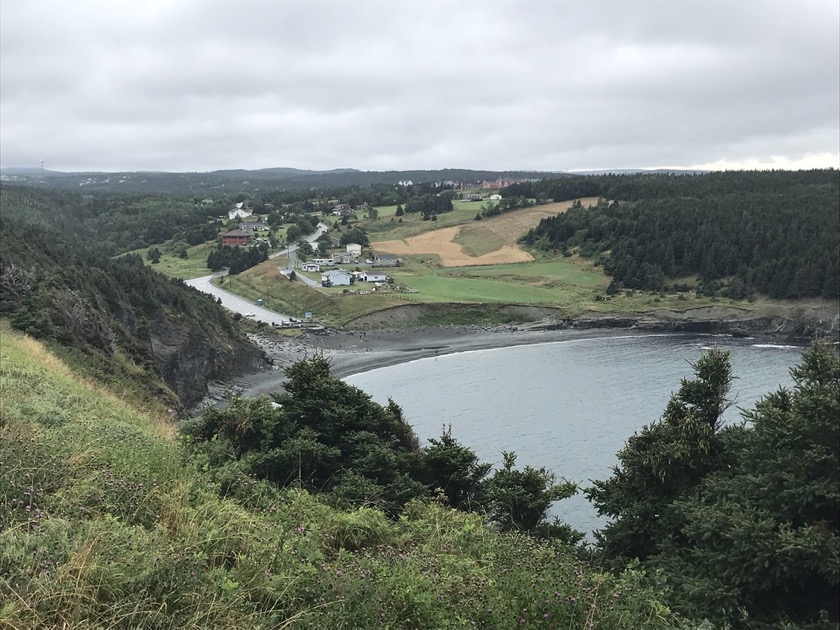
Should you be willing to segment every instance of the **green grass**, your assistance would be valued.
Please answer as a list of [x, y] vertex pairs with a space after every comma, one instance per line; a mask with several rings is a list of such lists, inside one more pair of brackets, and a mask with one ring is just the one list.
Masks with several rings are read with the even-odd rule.
[[312, 288], [299, 281], [292, 282], [279, 273], [277, 261], [268, 261], [224, 281], [220, 286], [254, 302], [259, 298], [265, 299], [267, 307], [294, 317], [302, 318], [306, 312], [311, 312], [316, 320], [329, 325], [342, 325], [358, 317], [383, 309], [406, 303], [402, 298], [387, 294], [349, 295], [341, 294], [345, 287], [319, 288]]
[[[715, 300], [690, 294], [652, 294], [629, 291], [615, 296], [604, 295], [610, 279], [600, 269], [581, 257], [544, 258], [530, 263], [444, 268], [434, 262], [423, 262], [437, 257], [407, 257], [405, 266], [388, 269], [387, 273], [394, 278], [396, 287], [407, 287], [412, 293], [345, 294], [346, 290], [357, 291], [371, 288], [363, 282], [350, 287], [312, 288], [300, 282], [289, 282], [276, 269], [283, 264], [279, 259], [267, 262], [224, 282], [223, 287], [249, 300], [265, 299], [268, 307], [295, 317], [303, 317], [305, 312], [312, 312], [317, 320], [330, 325], [344, 325], [360, 317], [405, 304], [422, 304], [437, 305], [435, 310], [419, 317], [430, 317], [440, 324], [464, 323], [465, 305], [476, 304], [494, 305], [515, 304], [556, 308], [566, 316], [573, 316], [585, 311], [612, 312], [619, 314], [639, 313], [659, 309], [683, 310], [712, 304], [749, 308], [747, 304], [724, 299]], [[484, 324], [510, 315], [484, 315], [473, 313]], [[445, 304], [452, 304], [454, 308], [439, 310]]]
[[644, 586], [643, 576], [631, 570], [615, 578], [577, 558], [570, 548], [494, 532], [477, 516], [426, 503], [411, 503], [398, 521], [368, 507], [341, 511], [298, 489], [283, 489], [192, 460], [175, 438], [168, 418], [131, 407], [97, 384], [82, 381], [40, 344], [0, 327], [0, 391], [3, 403], [0, 418], [0, 627], [18, 630], [42, 628], [151, 628], [193, 630], [204, 628], [462, 628], [508, 629], [525, 623], [557, 628], [669, 628], [676, 619], [661, 602], [661, 593]]
[[506, 239], [490, 229], [479, 225], [472, 226], [469, 230], [462, 228], [459, 232], [454, 241], [461, 245], [464, 252], [471, 256], [478, 257], [491, 252], [498, 250], [507, 243]]
[[[159, 263], [153, 265], [147, 261], [155, 270], [167, 276], [182, 279], [188, 279], [208, 275], [212, 272], [206, 265], [208, 255], [216, 247], [216, 242], [208, 242], [187, 248], [188, 258], [182, 259], [175, 252], [171, 252], [165, 247], [159, 248], [162, 253]], [[146, 251], [140, 253], [146, 261]]]
[[419, 213], [406, 214], [402, 217], [395, 217], [381, 214], [377, 220], [361, 219], [356, 224], [367, 230], [371, 241], [394, 240], [402, 240], [419, 234], [438, 229], [468, 223], [474, 220], [476, 212], [480, 209], [481, 204], [474, 202], [455, 201], [453, 211], [438, 215], [438, 221], [423, 221]]

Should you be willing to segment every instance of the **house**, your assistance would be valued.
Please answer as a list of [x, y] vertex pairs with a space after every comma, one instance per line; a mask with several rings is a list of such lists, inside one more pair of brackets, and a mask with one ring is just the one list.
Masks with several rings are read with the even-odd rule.
[[380, 271], [374, 271], [366, 270], [361, 273], [363, 279], [367, 282], [387, 282], [387, 277], [385, 273]]
[[253, 231], [262, 230], [266, 229], [266, 226], [261, 222], [243, 222], [240, 226], [241, 230]]
[[469, 194], [465, 197], [467, 201], [481, 201], [482, 199], [482, 195], [478, 194]]
[[349, 264], [354, 263], [358, 261], [358, 256], [355, 256], [347, 252], [337, 252], [332, 254], [332, 264]]
[[222, 245], [237, 246], [246, 245], [251, 242], [251, 234], [241, 230], [232, 230], [221, 235], [221, 241]]
[[299, 265], [302, 271], [313, 272], [320, 272], [320, 264], [315, 262], [303, 262]]
[[482, 181], [482, 188], [486, 190], [489, 189], [496, 189], [496, 190], [515, 184], [523, 182], [525, 180], [517, 178], [499, 178], [494, 181]]
[[350, 243], [346, 245], [346, 252], [351, 255], [357, 257], [361, 256], [362, 250], [362, 245], [355, 243]]
[[367, 202], [363, 202], [363, 203], [356, 206], [356, 210], [359, 211], [364, 212], [368, 211], [369, 207], [369, 205]]
[[351, 207], [347, 204], [338, 204], [333, 208], [332, 213], [334, 216], [347, 217], [353, 216], [354, 213]]
[[329, 265], [333, 264], [332, 258], [314, 258], [311, 262], [318, 265]]
[[338, 269], [338, 270], [327, 271], [321, 274], [321, 283], [323, 287], [340, 286], [349, 286], [353, 281], [353, 277], [351, 273], [345, 270]]
[[[240, 207], [238, 207], [228, 212], [228, 217], [232, 220], [238, 218], [242, 219], [243, 218], [249, 217], [253, 214], [250, 210]], [[236, 204], [239, 206], [240, 204]]]
[[489, 196], [489, 199], [495, 201], [501, 200], [502, 198], [502, 196], [501, 195], [496, 193]]
[[375, 254], [371, 265], [378, 267], [387, 266], [399, 266], [402, 264], [402, 260], [394, 254], [384, 253]]

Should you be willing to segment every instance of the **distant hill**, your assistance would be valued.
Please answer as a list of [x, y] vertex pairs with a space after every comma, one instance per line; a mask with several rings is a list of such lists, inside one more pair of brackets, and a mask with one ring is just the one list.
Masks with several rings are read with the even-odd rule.
[[695, 175], [709, 173], [709, 170], [686, 169], [598, 169], [594, 170], [576, 171], [568, 173], [570, 175], [620, 175], [653, 174], [682, 175]]
[[528, 178], [539, 179], [559, 176], [563, 173], [524, 171], [500, 171], [457, 169], [391, 171], [363, 171], [347, 168], [318, 171], [281, 167], [252, 170], [236, 169], [207, 172], [78, 172], [41, 171], [37, 168], [3, 167], [0, 171], [0, 180], [31, 186], [89, 191], [144, 193], [164, 193], [204, 195], [214, 192], [245, 193], [275, 189], [295, 189], [328, 188], [390, 184], [396, 185], [402, 181], [422, 182], [453, 181], [479, 184], [483, 181], [504, 178]]

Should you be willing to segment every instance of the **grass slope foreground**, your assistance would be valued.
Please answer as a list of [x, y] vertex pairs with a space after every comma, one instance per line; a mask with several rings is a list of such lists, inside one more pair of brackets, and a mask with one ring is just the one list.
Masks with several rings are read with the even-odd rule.
[[678, 626], [678, 617], [661, 603], [663, 594], [642, 586], [642, 574], [629, 570], [615, 577], [586, 565], [569, 548], [491, 531], [480, 518], [431, 503], [411, 503], [398, 521], [368, 507], [339, 512], [299, 489], [284, 489], [247, 478], [228, 480], [225, 496], [201, 463], [187, 458], [165, 417], [137, 410], [94, 382], [85, 381], [36, 341], [3, 327], [0, 362], [0, 628], [36, 628], [508, 628], [528, 626], [551, 628], [665, 628]]

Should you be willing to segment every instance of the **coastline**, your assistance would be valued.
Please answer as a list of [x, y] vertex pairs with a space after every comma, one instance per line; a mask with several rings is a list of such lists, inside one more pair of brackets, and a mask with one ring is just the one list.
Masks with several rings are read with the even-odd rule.
[[284, 368], [305, 357], [321, 354], [330, 360], [333, 374], [339, 378], [424, 358], [463, 352], [551, 342], [632, 335], [677, 334], [717, 335], [754, 338], [759, 342], [805, 345], [815, 338], [837, 342], [840, 338], [840, 314], [834, 306], [815, 308], [807, 306], [767, 309], [759, 313], [726, 307], [710, 306], [680, 312], [664, 310], [631, 314], [587, 312], [572, 319], [564, 319], [552, 314], [528, 323], [487, 326], [471, 325], [389, 327], [377, 319], [362, 322], [354, 329], [327, 329], [317, 333], [305, 331], [298, 337], [279, 336], [270, 331], [253, 333], [248, 336], [265, 353], [267, 369], [240, 374], [225, 382], [209, 383], [207, 396], [192, 412], [197, 414], [206, 406], [225, 406], [230, 391], [253, 397], [281, 391], [285, 379]]
[[[228, 391], [236, 391], [247, 397], [255, 397], [281, 391], [285, 376], [282, 369], [303, 358], [321, 354], [330, 360], [333, 374], [339, 378], [420, 359], [457, 353], [535, 344], [610, 337], [695, 333], [707, 335], [748, 336], [737, 331], [722, 332], [701, 330], [687, 330], [680, 327], [632, 325], [619, 326], [602, 321], [594, 324], [546, 322], [522, 325], [421, 327], [367, 330], [328, 330], [321, 333], [306, 333], [294, 339], [252, 333], [249, 337], [265, 352], [269, 365], [268, 369], [240, 375], [225, 383], [215, 383], [210, 386], [208, 395], [196, 411], [208, 405], [224, 406]], [[805, 344], [809, 341], [803, 338], [795, 339], [786, 336], [761, 332], [749, 335], [758, 341]]]
[[524, 329], [514, 326], [451, 326], [447, 327], [423, 327], [358, 331], [331, 330], [320, 334], [305, 333], [302, 337], [285, 339], [256, 334], [249, 336], [265, 352], [271, 368], [234, 377], [225, 384], [217, 383], [210, 386], [210, 393], [201, 406], [219, 404], [225, 398], [227, 390], [238, 391], [244, 396], [255, 397], [280, 391], [285, 378], [282, 369], [303, 358], [321, 354], [330, 360], [333, 374], [339, 378], [420, 359], [457, 353], [571, 340], [632, 335], [642, 336], [658, 333], [625, 328], [547, 329]]

